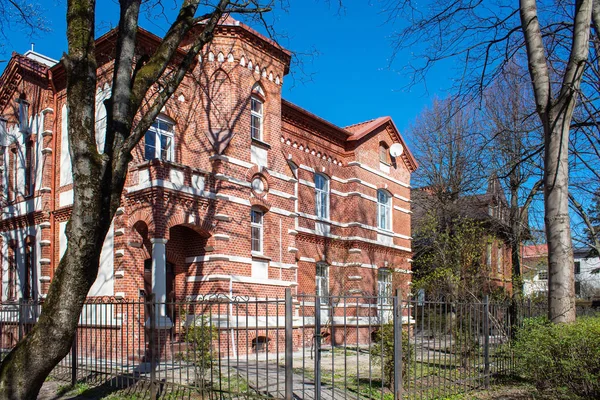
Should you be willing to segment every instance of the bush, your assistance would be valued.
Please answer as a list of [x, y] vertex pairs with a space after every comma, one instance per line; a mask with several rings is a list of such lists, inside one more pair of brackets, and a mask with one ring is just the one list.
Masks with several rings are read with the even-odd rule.
[[565, 388], [573, 394], [585, 398], [600, 399], [600, 318], [581, 318], [572, 324], [552, 324], [544, 318], [525, 319], [524, 327], [517, 332], [515, 351], [518, 372], [525, 378], [531, 380], [539, 390], [556, 389]]
[[[383, 361], [382, 365], [384, 381], [385, 386], [392, 390], [394, 386], [394, 366], [395, 362], [394, 353], [394, 328], [393, 323], [388, 323], [375, 331], [373, 336], [374, 344], [371, 348], [371, 355], [375, 361]], [[412, 360], [412, 349], [409, 340], [409, 334], [403, 331], [402, 340], [402, 374], [404, 382], [407, 382], [408, 377], [406, 372], [409, 364]]]

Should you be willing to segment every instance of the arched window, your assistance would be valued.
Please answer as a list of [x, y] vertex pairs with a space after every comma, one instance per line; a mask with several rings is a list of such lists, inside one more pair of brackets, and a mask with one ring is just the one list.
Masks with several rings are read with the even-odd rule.
[[252, 207], [251, 212], [251, 248], [252, 252], [261, 253], [263, 252], [263, 221], [264, 213], [260, 210]]
[[391, 209], [392, 205], [391, 196], [387, 191], [381, 189], [377, 191], [378, 215], [378, 228], [385, 230], [391, 230]]
[[390, 164], [389, 153], [389, 148], [385, 142], [380, 142], [379, 147], [379, 158], [380, 162], [386, 164]]
[[324, 219], [329, 219], [329, 179], [325, 175], [319, 174], [315, 174], [314, 180], [315, 186], [315, 196], [316, 214], [317, 218]]
[[144, 158], [147, 160], [159, 159], [165, 161], [173, 161], [174, 135], [174, 122], [163, 115], [160, 115], [155, 121], [145, 135], [145, 145]]
[[251, 137], [258, 140], [263, 141], [263, 133], [264, 91], [259, 85], [255, 85], [252, 91], [251, 100]]

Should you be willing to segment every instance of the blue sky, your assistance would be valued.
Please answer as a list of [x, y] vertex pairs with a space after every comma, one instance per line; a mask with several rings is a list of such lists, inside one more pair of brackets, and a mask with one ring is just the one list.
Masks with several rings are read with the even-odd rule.
[[[283, 97], [334, 123], [343, 126], [389, 114], [403, 132], [409, 124], [434, 95], [443, 96], [444, 90], [450, 87], [449, 72], [440, 67], [432, 71], [427, 80], [427, 90], [424, 82], [409, 89], [405, 88], [410, 79], [403, 71], [410, 59], [410, 52], [398, 54], [393, 65], [388, 66], [392, 53], [391, 36], [401, 25], [387, 23], [387, 14], [382, 11], [383, 4], [376, 0], [352, 0], [344, 1], [344, 10], [338, 10], [337, 1], [291, 0], [287, 10], [275, 9], [271, 15], [282, 46], [299, 53], [318, 53], [313, 57], [302, 57], [304, 74], [296, 66], [292, 66], [292, 76], [288, 76], [284, 85]], [[17, 32], [10, 32], [6, 49], [23, 53], [29, 49], [33, 40], [36, 51], [57, 59], [66, 51], [65, 20], [66, 0], [56, 0], [47, 3], [45, 16], [51, 27], [51, 32], [32, 38]], [[118, 6], [114, 0], [98, 0], [97, 11], [97, 30], [100, 35], [117, 24]], [[139, 25], [161, 36], [167, 26], [164, 20], [159, 19], [149, 20], [143, 16]], [[171, 8], [174, 2], [167, 1], [165, 5]], [[0, 59], [6, 59], [10, 55], [2, 54]], [[0, 63], [1, 70], [7, 63]]]

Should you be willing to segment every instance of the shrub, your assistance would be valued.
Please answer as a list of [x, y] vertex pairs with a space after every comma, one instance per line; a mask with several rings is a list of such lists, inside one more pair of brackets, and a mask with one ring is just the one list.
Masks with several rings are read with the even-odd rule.
[[[393, 323], [388, 323], [375, 331], [373, 336], [374, 344], [371, 348], [371, 355], [373, 359], [382, 363], [384, 382], [385, 386], [392, 390], [394, 386], [394, 365], [396, 361], [394, 357], [394, 328]], [[412, 360], [412, 350], [409, 339], [409, 335], [403, 331], [402, 340], [402, 374], [404, 382], [407, 382], [408, 377], [406, 372], [409, 364]]]
[[517, 358], [517, 367], [522, 376], [532, 381], [536, 386], [540, 390], [565, 388], [575, 395], [586, 398], [600, 398], [600, 318], [581, 318], [572, 324], [552, 324], [544, 318], [525, 319], [524, 327], [518, 331], [515, 346], [515, 354]]
[[217, 334], [216, 327], [212, 326], [209, 317], [203, 316], [196, 317], [185, 329], [185, 341], [189, 343], [186, 355], [184, 359], [194, 365], [197, 382], [201, 387], [205, 385], [204, 379], [206, 372], [210, 370], [211, 364], [213, 360], [213, 355], [211, 349], [212, 343]]

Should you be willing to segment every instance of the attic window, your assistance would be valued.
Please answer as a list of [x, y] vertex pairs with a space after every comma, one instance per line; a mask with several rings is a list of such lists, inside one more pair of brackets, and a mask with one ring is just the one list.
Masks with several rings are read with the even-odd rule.
[[380, 142], [379, 147], [379, 158], [380, 162], [386, 164], [390, 164], [389, 153], [389, 148], [385, 142]]

